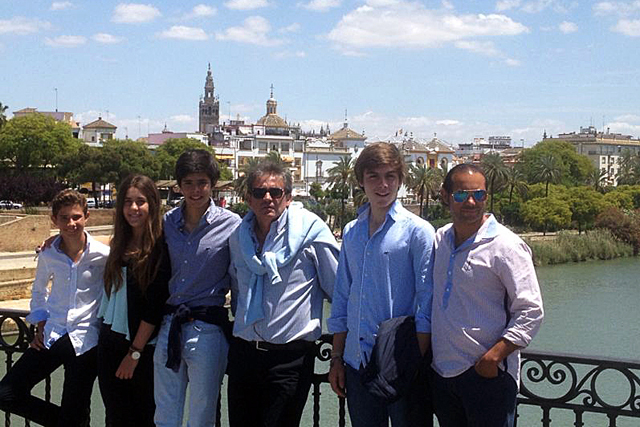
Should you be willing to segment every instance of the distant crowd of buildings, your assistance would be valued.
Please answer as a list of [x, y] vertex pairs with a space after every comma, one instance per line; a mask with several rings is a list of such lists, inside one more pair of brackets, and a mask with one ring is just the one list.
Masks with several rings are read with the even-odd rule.
[[[172, 138], [192, 138], [213, 147], [218, 161], [226, 163], [236, 178], [244, 164], [252, 158], [266, 157], [271, 150], [279, 152], [283, 160], [289, 164], [294, 181], [294, 195], [307, 195], [311, 183], [316, 182], [326, 188], [330, 170], [344, 155], [354, 160], [367, 143], [383, 141], [395, 144], [405, 153], [407, 163], [439, 168], [446, 172], [456, 164], [468, 162], [479, 162], [484, 154], [498, 152], [507, 164], [514, 164], [524, 144], [514, 147], [510, 136], [490, 136], [486, 139], [477, 137], [472, 142], [459, 144], [456, 149], [435, 135], [429, 139], [417, 138], [411, 133], [400, 130], [390, 137], [368, 139], [365, 135], [349, 128], [346, 113], [342, 128], [334, 132], [330, 132], [329, 125], [321, 128], [319, 133], [302, 131], [299, 124], [292, 124], [278, 115], [277, 108], [278, 104], [273, 94], [273, 85], [269, 98], [266, 102], [266, 114], [253, 124], [238, 119], [220, 123], [220, 102], [215, 90], [211, 69], [209, 64], [204, 87], [204, 93], [199, 102], [199, 127], [197, 132], [171, 132], [166, 128], [160, 133], [149, 133], [147, 137], [138, 138], [154, 150]], [[574, 145], [578, 153], [588, 156], [598, 169], [606, 172], [605, 181], [615, 186], [620, 157], [625, 148], [640, 154], [640, 140], [631, 136], [599, 131], [591, 126], [574, 133], [558, 134], [555, 138], [544, 134], [543, 141], [562, 140]], [[101, 146], [104, 141], [114, 139], [117, 127], [100, 118], [83, 126], [73, 120], [73, 114], [69, 112], [54, 112], [38, 111], [34, 108], [26, 108], [13, 113], [15, 117], [28, 114], [40, 113], [70, 124], [74, 136], [93, 146]]]

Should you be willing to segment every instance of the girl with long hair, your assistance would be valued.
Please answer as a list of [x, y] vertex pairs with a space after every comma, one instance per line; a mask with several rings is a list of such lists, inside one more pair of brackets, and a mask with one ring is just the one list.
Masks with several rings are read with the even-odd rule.
[[153, 180], [143, 175], [130, 175], [121, 182], [117, 197], [113, 237], [110, 244], [110, 253], [105, 267], [104, 280], [105, 290], [99, 312], [103, 320], [98, 346], [98, 375], [100, 390], [106, 410], [106, 426], [154, 426], [153, 418], [155, 410], [153, 387], [153, 356], [155, 339], [162, 317], [164, 304], [168, 297], [168, 280], [172, 276], [162, 230], [161, 200]]

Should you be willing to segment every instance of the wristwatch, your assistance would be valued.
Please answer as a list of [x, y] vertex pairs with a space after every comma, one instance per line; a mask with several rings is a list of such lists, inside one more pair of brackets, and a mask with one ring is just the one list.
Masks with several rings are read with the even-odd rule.
[[141, 358], [142, 352], [134, 347], [132, 345], [129, 349], [128, 353], [129, 355], [132, 359], [137, 361], [138, 360]]

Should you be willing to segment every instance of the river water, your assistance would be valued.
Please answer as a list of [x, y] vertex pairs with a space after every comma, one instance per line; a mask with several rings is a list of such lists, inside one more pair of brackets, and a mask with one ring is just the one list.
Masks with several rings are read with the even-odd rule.
[[[565, 353], [640, 361], [640, 261], [636, 257], [607, 261], [598, 261], [537, 268], [545, 306], [545, 322], [529, 349], [548, 352]], [[321, 401], [321, 426], [337, 426], [337, 400], [328, 386], [323, 386]], [[520, 406], [519, 427], [539, 426], [542, 412], [538, 409]], [[93, 396], [92, 414], [93, 426], [103, 426], [104, 410], [96, 384]], [[569, 414], [552, 411], [552, 425], [562, 427], [574, 425]], [[607, 418], [598, 416], [585, 416], [585, 426], [608, 426]], [[301, 425], [312, 426], [312, 400], [310, 396]], [[54, 401], [58, 401], [62, 375], [58, 371], [53, 378]], [[622, 427], [640, 427], [640, 419], [619, 419], [617, 426]], [[228, 425], [225, 412], [226, 400], [223, 392], [223, 427]], [[316, 372], [326, 372], [327, 366], [316, 366]], [[615, 382], [609, 386], [615, 392]]]

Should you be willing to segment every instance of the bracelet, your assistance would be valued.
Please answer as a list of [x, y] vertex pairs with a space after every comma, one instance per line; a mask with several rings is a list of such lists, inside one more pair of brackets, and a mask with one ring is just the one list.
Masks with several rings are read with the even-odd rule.
[[331, 358], [338, 357], [342, 357], [343, 355], [343, 353], [342, 352], [333, 350], [330, 354], [331, 356]]
[[143, 351], [143, 349], [139, 349], [135, 347], [132, 344], [129, 349], [130, 352], [137, 352], [142, 353]]
[[345, 363], [341, 354], [332, 355], [332, 356], [330, 360], [330, 368], [331, 368], [337, 363], [344, 366], [345, 364]]

